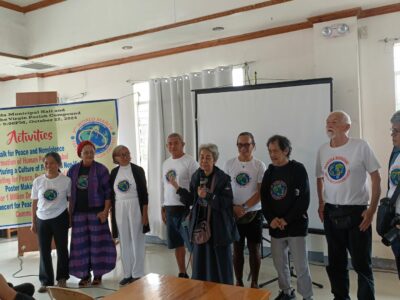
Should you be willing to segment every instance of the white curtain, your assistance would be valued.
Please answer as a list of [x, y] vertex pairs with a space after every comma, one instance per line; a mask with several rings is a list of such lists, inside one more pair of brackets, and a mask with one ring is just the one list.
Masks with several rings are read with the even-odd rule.
[[166, 238], [166, 229], [161, 219], [161, 197], [163, 192], [161, 188], [162, 172], [162, 163], [169, 155], [166, 149], [166, 139], [169, 134], [175, 132], [182, 134], [185, 141], [185, 153], [189, 154], [196, 158], [195, 139], [195, 121], [194, 117], [195, 109], [195, 95], [193, 90], [209, 88], [231, 86], [232, 84], [232, 66], [205, 70], [184, 75], [178, 77], [155, 79], [150, 81], [149, 124], [149, 142], [148, 165], [149, 207], [149, 214], [151, 234], [165, 240]]

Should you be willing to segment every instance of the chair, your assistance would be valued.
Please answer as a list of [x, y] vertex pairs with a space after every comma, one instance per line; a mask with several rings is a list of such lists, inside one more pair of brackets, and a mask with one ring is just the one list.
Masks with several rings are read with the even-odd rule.
[[66, 288], [54, 287], [47, 287], [49, 296], [53, 300], [72, 300], [70, 299], [77, 300], [94, 300], [94, 298], [84, 293], [79, 291]]

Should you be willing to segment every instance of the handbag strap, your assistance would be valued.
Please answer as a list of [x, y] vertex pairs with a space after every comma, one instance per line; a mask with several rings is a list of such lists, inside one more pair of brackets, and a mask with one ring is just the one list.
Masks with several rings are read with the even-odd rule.
[[[209, 191], [211, 192], [209, 193], [213, 193], [215, 189], [216, 181], [215, 177], [216, 179], [215, 172], [212, 177], [211, 186]], [[207, 211], [207, 223], [210, 224], [211, 214], [211, 209], [210, 204], [208, 204]]]
[[400, 181], [397, 185], [397, 186], [395, 190], [390, 199], [390, 205], [393, 206], [395, 205], [395, 203], [397, 200], [400, 194]]

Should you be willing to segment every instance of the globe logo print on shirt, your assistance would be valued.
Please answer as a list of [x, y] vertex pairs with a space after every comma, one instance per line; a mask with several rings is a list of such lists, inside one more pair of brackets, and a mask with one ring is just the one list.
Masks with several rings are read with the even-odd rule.
[[82, 175], [78, 177], [77, 184], [77, 188], [83, 190], [87, 189], [88, 187], [88, 176], [86, 175]]
[[48, 189], [50, 190], [46, 190], [43, 194], [43, 196], [46, 200], [51, 201], [52, 201], [56, 199], [58, 195], [57, 191], [52, 189]]
[[287, 186], [285, 182], [281, 180], [277, 180], [272, 183], [271, 186], [270, 192], [273, 199], [275, 200], [279, 200], [284, 199], [287, 193]]
[[242, 187], [246, 186], [250, 181], [250, 176], [246, 173], [239, 173], [235, 178], [235, 180], [238, 185]]
[[169, 178], [171, 177], [175, 179], [176, 180], [177, 175], [175, 170], [172, 169], [172, 170], [167, 171], [166, 175], [165, 176], [166, 179], [169, 183]]
[[122, 192], [126, 192], [128, 191], [130, 187], [130, 183], [126, 180], [121, 180], [123, 181], [120, 181], [117, 185], [118, 190]]
[[395, 168], [391, 170], [390, 175], [390, 180], [392, 184], [397, 186], [400, 180], [400, 168]]
[[341, 179], [345, 176], [346, 172], [346, 168], [345, 164], [341, 161], [334, 161], [328, 165], [328, 172], [329, 176], [332, 180], [337, 181]]

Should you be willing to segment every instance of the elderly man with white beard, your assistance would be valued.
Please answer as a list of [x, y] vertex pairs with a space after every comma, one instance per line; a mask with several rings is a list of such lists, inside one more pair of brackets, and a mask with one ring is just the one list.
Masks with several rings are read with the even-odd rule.
[[[371, 223], [377, 208], [380, 194], [380, 177], [379, 170], [380, 166], [370, 146], [363, 139], [350, 138], [348, 134], [351, 124], [350, 116], [341, 110], [330, 113], [326, 121], [326, 130], [330, 141], [320, 147], [317, 157], [316, 167], [317, 187], [319, 202], [319, 215], [324, 224], [324, 228], [328, 247], [328, 265], [326, 269], [331, 285], [331, 290], [335, 300], [344, 300], [350, 299], [349, 293], [348, 252], [350, 253], [352, 265], [358, 276], [358, 288], [357, 295], [358, 299], [366, 300], [375, 299], [374, 284], [371, 259], [372, 237]], [[367, 184], [367, 172], [371, 177], [371, 195], [369, 204], [369, 196]]]

